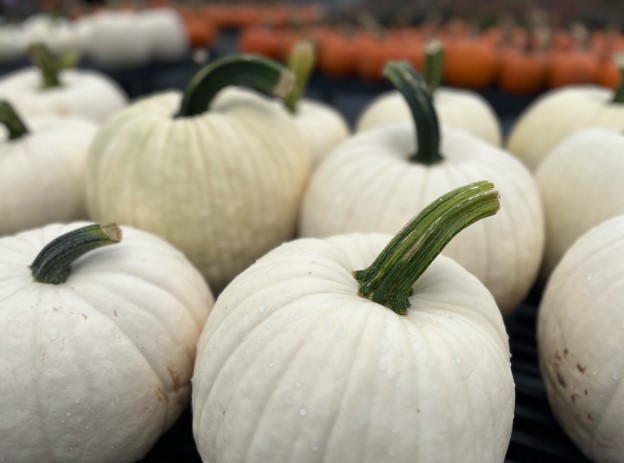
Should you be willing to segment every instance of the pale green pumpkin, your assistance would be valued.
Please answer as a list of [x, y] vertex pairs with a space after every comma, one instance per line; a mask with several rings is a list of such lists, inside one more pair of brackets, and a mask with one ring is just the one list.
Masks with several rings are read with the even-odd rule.
[[217, 291], [252, 262], [270, 249], [293, 236], [300, 202], [310, 169], [308, 152], [296, 126], [282, 105], [247, 90], [229, 89], [211, 100], [224, 86], [231, 84], [247, 84], [279, 96], [289, 93], [291, 74], [280, 66], [257, 58], [232, 57], [215, 63], [199, 73], [189, 86], [180, 107], [180, 93], [172, 92], [148, 98], [133, 105], [110, 120], [98, 134], [89, 153], [87, 179], [88, 189], [87, 200], [89, 213], [96, 221], [113, 221], [147, 230], [164, 237], [184, 252]]

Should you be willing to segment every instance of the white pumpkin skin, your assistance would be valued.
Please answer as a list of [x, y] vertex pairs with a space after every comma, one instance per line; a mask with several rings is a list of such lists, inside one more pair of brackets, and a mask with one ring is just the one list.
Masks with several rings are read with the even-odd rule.
[[[462, 90], [442, 87], [435, 90], [434, 95], [434, 103], [440, 123], [455, 128], [462, 129], [483, 140], [495, 146], [501, 146], [501, 127], [496, 115], [491, 107], [484, 98], [473, 92]], [[405, 122], [413, 120], [409, 108], [404, 99], [398, 91], [391, 91], [379, 96], [363, 111], [356, 125], [356, 132], [361, 132], [391, 124]]]
[[115, 113], [127, 105], [127, 97], [117, 84], [104, 75], [94, 71], [78, 70], [67, 70], [62, 72], [60, 76], [62, 87], [41, 90], [42, 81], [40, 71], [33, 67], [12, 72], [3, 77], [0, 81], [0, 98], [7, 100], [15, 107], [18, 112], [26, 118], [44, 116], [77, 116], [86, 118], [98, 124], [102, 123]]
[[123, 227], [124, 238], [121, 243], [95, 250], [76, 261], [66, 282], [58, 286], [33, 282], [29, 266], [43, 246], [61, 234], [85, 224], [72, 223], [68, 225], [53, 225], [0, 239], [0, 327], [4, 334], [0, 339], [0, 373], [5, 380], [0, 383], [0, 406], [3, 418], [0, 423], [0, 458], [12, 462], [44, 461], [93, 463], [138, 461], [176, 419], [188, 403], [196, 341], [213, 303], [212, 296], [201, 276], [179, 252], [162, 240], [143, 232]]
[[501, 209], [495, 217], [488, 218], [461, 232], [444, 250], [445, 255], [451, 257], [480, 279], [492, 293], [504, 315], [511, 313], [527, 294], [538, 272], [544, 245], [544, 220], [537, 187], [530, 173], [520, 162], [501, 150], [462, 131], [448, 128], [443, 130], [440, 151], [445, 159], [435, 165], [424, 165], [408, 161], [408, 157], [416, 152], [414, 129], [413, 125], [407, 124], [388, 126], [356, 135], [333, 151], [315, 171], [305, 196], [300, 219], [299, 233], [303, 236], [323, 237], [348, 232], [375, 232], [396, 233], [411, 218], [433, 200], [450, 190], [468, 182], [486, 179], [495, 184], [501, 195]]
[[187, 35], [181, 18], [174, 10], [166, 8], [144, 10], [136, 13], [136, 17], [137, 27], [141, 29], [143, 33], [148, 39], [150, 50], [151, 60], [159, 62], [168, 62], [180, 60], [185, 56], [189, 49], [189, 45]]
[[96, 65], [109, 69], [138, 68], [148, 64], [151, 60], [152, 51], [149, 36], [145, 34], [143, 29], [139, 27], [135, 12], [106, 10], [94, 14], [92, 18], [89, 32], [85, 37], [87, 41], [85, 48], [88, 56]]
[[624, 313], [624, 287], [621, 283], [624, 272], [624, 215], [604, 222], [580, 237], [566, 253], [550, 278], [540, 305], [537, 329], [540, 368], [545, 381], [549, 402], [555, 416], [567, 434], [591, 461], [599, 463], [621, 463], [624, 452], [622, 433], [624, 426], [624, 390], [622, 383], [624, 360], [620, 354]]
[[85, 178], [87, 151], [98, 129], [96, 125], [84, 119], [72, 118], [40, 118], [30, 120], [27, 124], [31, 132], [16, 140], [8, 140], [5, 132], [0, 153], [0, 212], [2, 216], [0, 223], [0, 236], [55, 222], [86, 219]]
[[521, 115], [513, 128], [508, 140], [507, 149], [522, 160], [534, 172], [551, 150], [567, 137], [581, 130], [592, 127], [601, 127], [621, 130], [624, 126], [624, 104], [612, 103], [614, 91], [596, 86], [569, 86], [561, 89], [553, 90], [545, 94], [534, 103]]
[[388, 235], [350, 235], [325, 239], [303, 239], [288, 243], [267, 254], [239, 276], [222, 293], [201, 336], [193, 381], [194, 436], [204, 463], [306, 462], [311, 463], [448, 462], [502, 463], [511, 434], [514, 394], [506, 332], [494, 300], [477, 279], [449, 259], [439, 256], [414, 285], [407, 316], [400, 316], [380, 305], [357, 296], [358, 285], [351, 272], [368, 266], [390, 239]]
[[26, 33], [20, 25], [5, 24], [0, 26], [0, 63], [10, 63], [26, 55], [27, 40]]
[[184, 252], [206, 277], [215, 291], [219, 291], [236, 275], [264, 253], [294, 235], [299, 207], [310, 170], [308, 152], [291, 116], [277, 103], [242, 89], [229, 89], [220, 93], [214, 101], [209, 112], [193, 117], [178, 119], [171, 118], [179, 106], [180, 94], [173, 92], [146, 99], [121, 112], [102, 128], [94, 140], [88, 159], [88, 211], [94, 220], [127, 223], [164, 237]]
[[350, 131], [347, 123], [343, 116], [334, 108], [326, 104], [316, 101], [308, 99], [301, 99], [298, 103], [295, 115], [295, 121], [300, 130], [305, 142], [308, 147], [313, 168], [327, 156], [330, 151], [349, 137]]
[[624, 213], [624, 158], [622, 154], [624, 150], [624, 135], [613, 130], [594, 128], [584, 130], [564, 140], [546, 157], [535, 173], [543, 203], [546, 220], [546, 243], [542, 270], [543, 276], [548, 276], [569, 247], [585, 232], [607, 219]]

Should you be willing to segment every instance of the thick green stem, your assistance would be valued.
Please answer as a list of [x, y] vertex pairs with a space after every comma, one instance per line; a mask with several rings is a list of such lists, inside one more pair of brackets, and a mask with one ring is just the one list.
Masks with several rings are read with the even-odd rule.
[[438, 40], [430, 40], [425, 47], [425, 63], [423, 76], [429, 90], [432, 93], [439, 87], [443, 77], [444, 57], [444, 49], [442, 43]]
[[65, 282], [70, 272], [70, 266], [76, 259], [94, 249], [121, 241], [122, 235], [121, 229], [115, 224], [93, 224], [72, 231], [57, 238], [44, 247], [30, 266], [34, 281], [49, 284], [60, 284]]
[[462, 230], [477, 221], [495, 214], [499, 209], [498, 193], [490, 182], [482, 181], [464, 186], [450, 192], [434, 201], [404, 227], [390, 242], [371, 265], [366, 269], [354, 272], [354, 276], [359, 284], [359, 295], [385, 306], [402, 315], [406, 314], [410, 305], [408, 300], [415, 282], [453, 237]]
[[27, 134], [29, 131], [25, 124], [11, 105], [6, 101], [0, 100], [0, 123], [4, 124], [8, 131], [9, 135], [9, 140], [13, 140], [18, 139]]
[[42, 88], [45, 89], [60, 87], [61, 85], [59, 76], [61, 68], [58, 60], [47, 46], [42, 43], [37, 43], [29, 46], [28, 51], [30, 58], [41, 73], [43, 83]]
[[217, 93], [227, 86], [232, 85], [250, 87], [254, 89], [283, 99], [290, 93], [294, 84], [294, 76], [284, 67], [274, 61], [251, 55], [236, 55], [220, 59], [204, 67], [197, 73], [186, 87], [180, 109], [176, 117], [189, 117], [204, 113]]
[[437, 163], [443, 159], [439, 151], [440, 139], [440, 131], [436, 112], [433, 103], [431, 94], [423, 78], [406, 62], [389, 62], [384, 68], [384, 76], [390, 80], [395, 87], [403, 96], [410, 110], [416, 129], [416, 139], [417, 153], [411, 156], [410, 161], [428, 165]]
[[624, 53], [618, 53], [614, 55], [614, 60], [620, 72], [620, 80], [618, 85], [615, 91], [614, 96], [612, 102], [621, 104], [624, 103]]
[[295, 78], [294, 87], [285, 100], [285, 105], [292, 113], [296, 113], [297, 109], [297, 104], [304, 92], [315, 63], [315, 53], [314, 46], [310, 41], [304, 40], [295, 44], [288, 60], [288, 68]]

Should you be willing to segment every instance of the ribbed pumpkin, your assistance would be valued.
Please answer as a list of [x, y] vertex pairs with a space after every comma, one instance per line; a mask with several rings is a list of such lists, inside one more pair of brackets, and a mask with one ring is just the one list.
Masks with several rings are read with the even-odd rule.
[[[438, 41], [428, 43], [426, 50], [425, 79], [433, 92], [436, 111], [442, 124], [455, 128], [462, 129], [496, 146], [501, 146], [501, 130], [499, 122], [494, 111], [484, 98], [474, 92], [446, 87], [438, 87], [442, 76], [443, 58], [443, 51]], [[364, 110], [356, 123], [356, 131], [361, 132], [397, 122], [408, 122], [412, 118], [410, 110], [402, 95], [396, 91], [390, 91], [377, 96]]]
[[496, 183], [502, 198], [502, 210], [497, 216], [463, 232], [444, 251], [478, 277], [493, 294], [504, 314], [510, 313], [524, 297], [531, 286], [539, 268], [544, 242], [543, 217], [537, 187], [530, 173], [520, 162], [505, 152], [462, 131], [448, 128], [440, 132], [430, 95], [423, 81], [406, 63], [388, 65], [386, 72], [405, 97], [412, 111], [416, 128], [411, 124], [391, 125], [356, 135], [339, 146], [321, 163], [314, 173], [304, 201], [299, 228], [302, 236], [322, 237], [349, 232], [374, 232], [396, 233], [406, 220], [443, 192], [468, 181], [487, 178]]
[[624, 136], [621, 131], [624, 127], [624, 118], [619, 131], [601, 128], [586, 129], [575, 134], [564, 140], [552, 150], [539, 166], [535, 173], [543, 203], [546, 220], [546, 244], [543, 265], [543, 276], [548, 276], [569, 247], [584, 233], [605, 220], [624, 213], [624, 150]]
[[200, 274], [181, 253], [163, 240], [147, 233], [126, 227], [122, 231], [111, 223], [103, 226], [73, 223], [65, 225], [55, 224], [0, 238], [0, 328], [5, 334], [0, 337], [0, 374], [5, 380], [0, 383], [0, 435], [0, 458], [8, 462], [33, 462], [130, 463], [138, 461], [176, 420], [188, 403], [196, 343], [213, 303], [213, 297]]
[[85, 219], [87, 215], [85, 202], [85, 168], [88, 149], [98, 129], [94, 123], [78, 118], [63, 118], [53, 117], [29, 119], [26, 124], [7, 102], [0, 101], [0, 121], [6, 128], [7, 134], [0, 144], [0, 209], [2, 216], [0, 223], [0, 236], [60, 221], [71, 221]]
[[621, 281], [624, 270], [624, 216], [618, 216], [599, 224], [582, 235], [566, 252], [552, 274], [539, 307], [537, 326], [537, 338], [540, 369], [544, 379], [551, 409], [566, 433], [592, 462], [609, 463], [621, 463], [624, 449], [621, 433], [624, 426], [624, 400], [622, 382], [624, 371], [624, 359], [619, 353], [624, 323], [624, 286]]
[[293, 73], [296, 80], [294, 89], [286, 99], [286, 104], [293, 115], [295, 121], [308, 148], [313, 168], [336, 146], [348, 138], [350, 131], [345, 119], [336, 109], [327, 104], [307, 98], [302, 98], [310, 74], [314, 66], [315, 58], [314, 45], [309, 41], [300, 41], [293, 46], [289, 58], [289, 68]]
[[459, 229], [495, 212], [499, 205], [491, 184], [483, 182], [462, 187], [440, 198], [392, 239], [391, 235], [345, 235], [322, 239], [302, 239], [289, 242], [268, 253], [240, 275], [221, 293], [199, 342], [193, 384], [193, 431], [203, 462], [252, 463], [334, 463], [427, 462], [502, 463], [509, 441], [513, 416], [514, 394], [507, 337], [500, 313], [491, 295], [476, 278], [448, 258], [435, 256]]
[[[556, 145], [569, 136], [585, 128], [598, 127], [622, 129], [624, 125], [624, 79], [620, 79], [620, 86], [615, 91], [594, 85], [580, 86], [569, 86], [546, 93], [524, 111], [514, 126], [507, 143], [507, 149], [522, 160], [532, 170], [536, 170], [540, 163]], [[621, 73], [624, 69], [624, 61], [619, 63]]]
[[147, 230], [165, 238], [182, 250], [200, 270], [217, 291], [261, 255], [294, 235], [300, 202], [310, 169], [307, 149], [292, 118], [280, 105], [248, 90], [230, 89], [212, 99], [224, 87], [231, 84], [246, 85], [283, 97], [291, 90], [292, 75], [278, 64], [254, 57], [232, 56], [216, 61], [198, 73], [190, 83], [180, 105], [180, 93], [172, 92], [144, 99], [113, 117], [99, 132], [89, 152], [87, 178], [88, 211], [96, 221], [113, 221]]

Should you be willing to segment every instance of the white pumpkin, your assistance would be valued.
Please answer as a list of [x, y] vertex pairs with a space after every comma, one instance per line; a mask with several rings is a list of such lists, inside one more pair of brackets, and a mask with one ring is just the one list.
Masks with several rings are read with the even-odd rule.
[[[450, 127], [461, 129], [495, 146], [501, 146], [501, 128], [497, 117], [491, 105], [480, 95], [472, 91], [443, 87], [439, 87], [444, 63], [443, 48], [439, 41], [433, 40], [428, 43], [425, 48], [425, 63], [424, 78], [433, 94], [433, 100], [437, 115], [441, 123]], [[361, 132], [396, 123], [410, 122], [412, 117], [410, 108], [399, 91], [390, 91], [377, 96], [363, 111], [356, 124], [356, 132]]]
[[544, 378], [550, 405], [555, 416], [567, 434], [591, 461], [598, 463], [621, 463], [624, 450], [622, 435], [624, 427], [624, 389], [622, 385], [624, 358], [619, 354], [624, 324], [624, 286], [621, 281], [624, 270], [624, 215], [604, 222], [584, 234], [571, 246], [555, 269], [548, 283], [538, 311], [537, 336], [540, 368]]
[[46, 55], [40, 68], [33, 67], [18, 70], [4, 76], [0, 81], [0, 98], [9, 101], [26, 118], [42, 116], [77, 116], [86, 118], [96, 123], [102, 123], [109, 117], [127, 105], [127, 98], [118, 85], [105, 75], [94, 71], [82, 70], [66, 70], [60, 71], [44, 47], [38, 47], [35, 53], [41, 53]]
[[86, 158], [89, 147], [98, 129], [96, 125], [86, 120], [74, 118], [56, 118], [34, 119], [28, 121], [28, 129], [20, 120], [16, 120], [17, 114], [10, 115], [11, 108], [4, 102], [0, 102], [0, 112], [4, 123], [12, 125], [11, 134], [4, 135], [0, 150], [0, 209], [2, 218], [0, 222], [0, 236], [47, 224], [56, 221], [71, 221], [86, 218], [85, 183]]
[[[464, 231], [445, 250], [444, 254], [451, 257], [480, 279], [493, 294], [503, 313], [507, 315], [523, 300], [531, 287], [538, 272], [544, 245], [544, 220], [537, 187], [529, 171], [515, 157], [461, 130], [444, 128], [439, 146], [431, 139], [440, 137], [432, 109], [423, 121], [417, 123], [418, 144], [413, 123], [388, 126], [356, 135], [335, 149], [315, 171], [305, 196], [300, 219], [299, 232], [302, 236], [321, 237], [350, 232], [375, 232], [396, 233], [407, 220], [440, 194], [467, 182], [485, 178], [495, 183], [501, 194], [502, 210], [498, 215]], [[434, 159], [428, 159], [425, 153], [430, 153]], [[418, 152], [416, 159], [410, 157]]]
[[624, 136], [621, 132], [600, 128], [594, 128], [581, 131], [567, 138], [548, 154], [535, 173], [543, 203], [546, 220], [546, 243], [543, 264], [543, 275], [548, 276], [569, 247], [585, 232], [607, 219], [624, 213], [624, 156]]
[[510, 368], [507, 335], [498, 309], [490, 293], [477, 279], [451, 260], [439, 256], [407, 290], [412, 290], [403, 317], [379, 303], [358, 295], [362, 288], [352, 273], [370, 265], [391, 237], [387, 235], [360, 235], [356, 234], [320, 239], [302, 239], [284, 244], [267, 254], [236, 278], [219, 297], [200, 339], [192, 385], [193, 432], [203, 461], [236, 463], [295, 462], [318, 463], [441, 462], [502, 463], [510, 439], [514, 402], [514, 386]]
[[[465, 90], [440, 87], [434, 91], [434, 104], [441, 123], [450, 127], [464, 130], [481, 139], [495, 146], [501, 146], [501, 128], [497, 117], [490, 105], [485, 99], [476, 93]], [[356, 132], [361, 132], [391, 124], [410, 121], [411, 117], [409, 108], [401, 94], [396, 91], [390, 91], [375, 98], [364, 110], [360, 116], [356, 125]]]
[[86, 36], [87, 42], [85, 47], [87, 55], [97, 66], [110, 69], [127, 69], [145, 66], [151, 61], [151, 51], [149, 39], [143, 28], [139, 27], [136, 13], [124, 11], [104, 10], [93, 15], [90, 26], [90, 31]]
[[290, 90], [284, 86], [284, 68], [257, 58], [228, 57], [209, 65], [189, 86], [180, 111], [180, 93], [171, 92], [142, 100], [112, 118], [98, 133], [90, 150], [88, 162], [88, 207], [91, 217], [98, 221], [112, 221], [129, 224], [164, 237], [182, 250], [201, 271], [216, 291], [220, 290], [237, 274], [270, 249], [293, 236], [300, 204], [309, 173], [308, 152], [293, 120], [281, 105], [248, 90], [234, 89], [224, 91], [211, 104], [211, 99], [224, 83], [223, 75], [239, 67], [240, 74], [233, 77], [239, 85], [241, 77], [253, 82], [262, 77], [266, 90], [282, 96]]
[[[40, 462], [129, 463], [139, 460], [178, 417], [189, 401], [191, 376], [197, 340], [213, 303], [212, 295], [201, 276], [182, 254], [164, 241], [147, 233], [123, 227], [123, 242], [93, 251], [77, 259], [71, 266], [65, 282], [59, 282], [63, 268], [49, 269], [59, 265], [63, 257], [56, 242], [57, 254], [41, 260], [47, 265], [31, 265], [40, 251], [52, 240], [85, 224], [73, 223], [68, 225], [55, 224], [0, 239], [0, 328], [4, 334], [0, 339], [0, 374], [4, 380], [0, 384], [0, 407], [2, 411], [0, 457], [8, 462]], [[109, 236], [107, 242], [118, 240], [117, 230], [108, 225], [73, 238], [81, 246], [88, 240], [103, 240], [101, 229]]]
[[624, 94], [621, 101], [614, 102], [614, 91], [603, 87], [595, 86], [568, 86], [560, 89], [552, 90], [542, 96], [530, 106], [521, 115], [514, 126], [508, 140], [507, 149], [523, 161], [534, 172], [550, 151], [554, 149], [564, 139], [581, 130], [593, 127], [600, 127], [623, 130], [624, 126]]
[[26, 35], [23, 29], [20, 25], [4, 24], [0, 26], [0, 63], [7, 64], [12, 63], [26, 55], [26, 50], [27, 44]]
[[46, 14], [36, 14], [29, 17], [23, 24], [26, 36], [27, 45], [39, 43], [43, 43], [55, 53], [59, 54], [76, 52], [80, 52], [80, 47], [79, 38], [74, 27], [67, 19], [60, 17], [52, 17]]
[[334, 148], [349, 137], [350, 131], [347, 123], [343, 116], [333, 107], [324, 103], [306, 98], [302, 98], [311, 72], [314, 68], [315, 60], [314, 44], [306, 40], [302, 40], [294, 45], [288, 60], [288, 67], [295, 77], [295, 86], [286, 99], [286, 105], [290, 110], [310, 152], [311, 163], [313, 168]]
[[189, 50], [189, 45], [187, 35], [184, 24], [179, 14], [173, 10], [168, 8], [158, 8], [154, 9], [147, 9], [136, 13], [136, 26], [141, 30], [149, 45], [151, 61], [160, 62], [168, 62], [181, 60], [185, 57]]
[[309, 99], [302, 99], [298, 104], [297, 112], [294, 115], [295, 122], [301, 132], [310, 153], [311, 162], [314, 169], [333, 149], [349, 137], [350, 131], [346, 121], [342, 115], [334, 108], [327, 104]]

